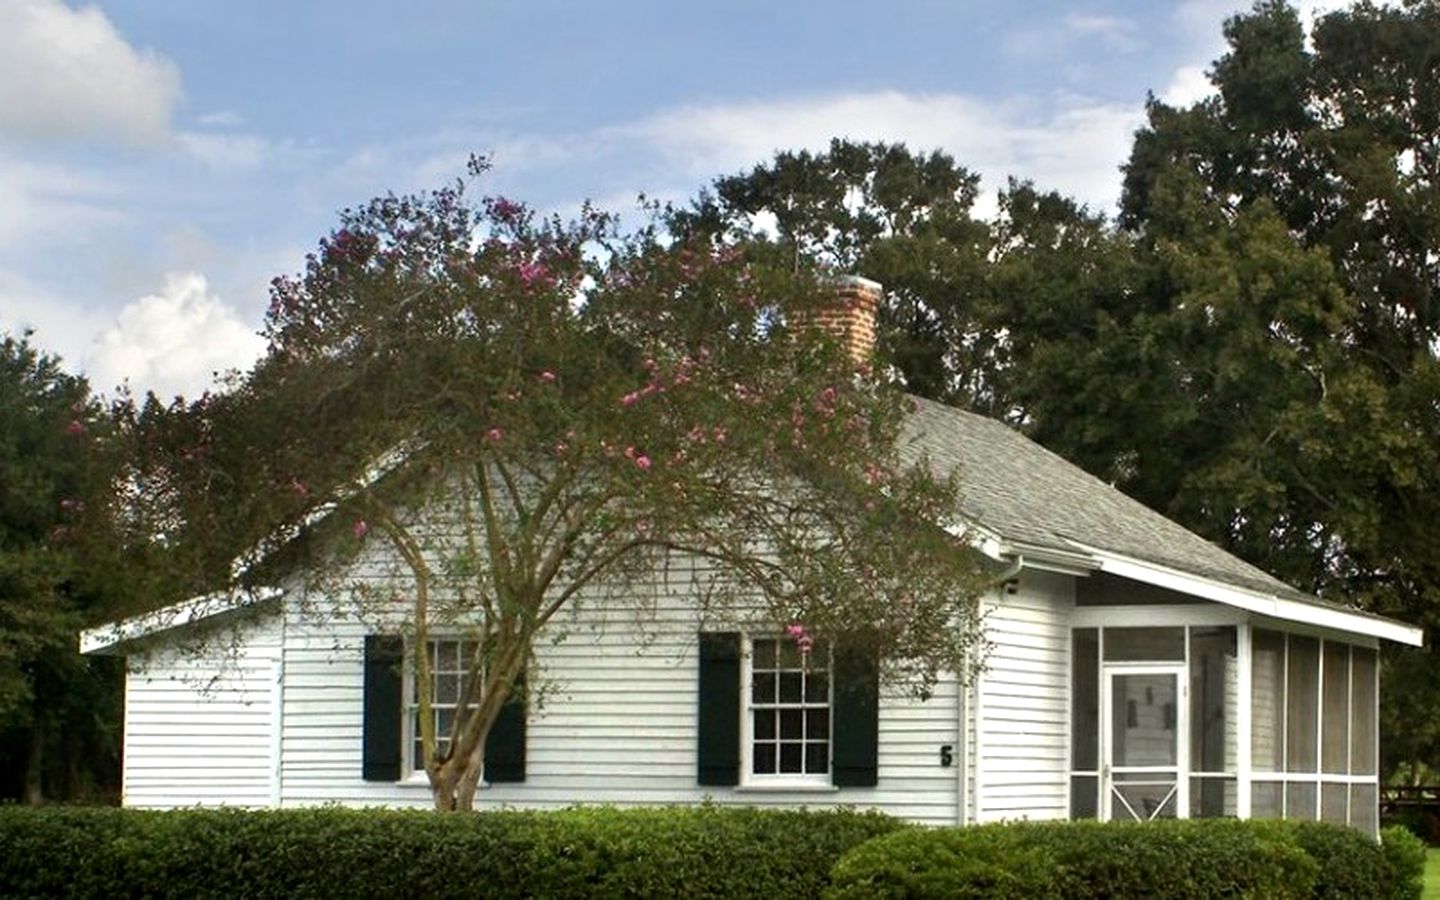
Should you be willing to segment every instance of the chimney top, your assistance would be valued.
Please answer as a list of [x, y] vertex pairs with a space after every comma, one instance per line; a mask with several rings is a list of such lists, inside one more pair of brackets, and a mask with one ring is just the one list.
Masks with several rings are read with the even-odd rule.
[[827, 279], [826, 284], [834, 290], [833, 302], [814, 312], [814, 325], [835, 338], [853, 362], [859, 367], [868, 367], [874, 352], [876, 340], [876, 317], [879, 304], [883, 296], [883, 288], [880, 283], [857, 275], [844, 275]]

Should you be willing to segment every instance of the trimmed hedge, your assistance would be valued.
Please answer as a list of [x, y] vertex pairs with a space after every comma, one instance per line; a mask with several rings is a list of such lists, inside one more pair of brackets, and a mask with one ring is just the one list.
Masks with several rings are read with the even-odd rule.
[[908, 829], [879, 837], [844, 854], [832, 871], [831, 900], [886, 898], [1130, 898], [1209, 898], [1225, 896], [1267, 898], [1417, 898], [1424, 855], [1414, 853], [1413, 836], [1387, 834], [1384, 848], [1354, 829], [1319, 823], [1218, 820], [1193, 820], [1146, 823], [1014, 823], [934, 830]]
[[622, 810], [598, 807], [546, 812], [494, 812], [444, 816], [427, 811], [320, 809], [276, 811], [186, 810], [164, 812], [94, 808], [0, 808], [0, 897], [370, 897], [468, 895], [491, 897], [691, 896], [698, 897], [817, 897], [829, 883], [829, 868], [845, 850], [902, 826], [895, 820], [876, 814], [705, 807]]

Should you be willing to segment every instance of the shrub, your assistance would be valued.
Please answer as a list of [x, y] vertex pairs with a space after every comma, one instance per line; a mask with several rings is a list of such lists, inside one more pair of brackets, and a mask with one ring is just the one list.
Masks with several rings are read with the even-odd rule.
[[1414, 900], [1422, 896], [1427, 844], [1406, 828], [1395, 826], [1382, 829], [1380, 837], [1382, 850], [1389, 870], [1388, 875], [1391, 887], [1389, 896], [1395, 900]]
[[1382, 846], [1355, 829], [1315, 822], [1194, 820], [1147, 823], [1015, 823], [932, 830], [909, 829], [878, 837], [847, 852], [833, 868], [829, 898], [1029, 897], [1086, 898], [1206, 898], [1224, 896], [1279, 898], [1418, 898], [1424, 861], [1424, 846], [1404, 829], [1386, 830]]
[[71, 808], [0, 808], [0, 895], [104, 897], [370, 897], [467, 893], [489, 897], [692, 896], [814, 897], [824, 892], [833, 862], [848, 848], [899, 827], [896, 821], [877, 814], [756, 810], [706, 807], [631, 810], [581, 808], [552, 812], [499, 812], [443, 816], [423, 811], [320, 809], [276, 811], [192, 810], [160, 812]]

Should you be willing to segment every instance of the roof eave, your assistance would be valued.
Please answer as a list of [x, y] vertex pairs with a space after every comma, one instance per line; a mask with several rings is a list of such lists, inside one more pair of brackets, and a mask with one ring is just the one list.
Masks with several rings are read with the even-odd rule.
[[240, 589], [203, 595], [147, 613], [82, 631], [79, 636], [80, 653], [97, 655], [118, 654], [130, 642], [217, 616], [237, 611], [279, 598], [284, 592], [281, 588], [259, 587], [252, 589]]
[[1098, 570], [1136, 581], [1202, 598], [1272, 618], [1353, 633], [1413, 646], [1422, 646], [1425, 641], [1423, 629], [1396, 620], [1363, 611], [1342, 609], [1321, 602], [1282, 597], [1227, 583], [1105, 550], [1070, 541], [1077, 548], [1094, 559]]

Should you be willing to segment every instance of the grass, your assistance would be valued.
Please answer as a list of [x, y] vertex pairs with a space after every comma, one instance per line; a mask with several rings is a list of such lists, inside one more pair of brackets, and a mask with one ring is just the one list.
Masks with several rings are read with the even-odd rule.
[[1423, 882], [1423, 891], [1422, 896], [1423, 900], [1440, 900], [1440, 848], [1429, 848], [1427, 851]]

